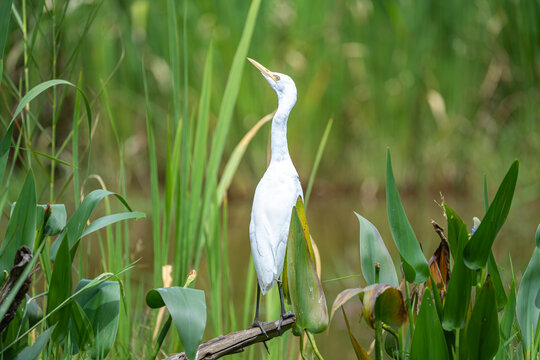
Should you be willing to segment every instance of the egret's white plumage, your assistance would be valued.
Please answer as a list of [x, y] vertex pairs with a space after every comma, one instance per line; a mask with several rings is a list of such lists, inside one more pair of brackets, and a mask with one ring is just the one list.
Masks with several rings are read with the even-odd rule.
[[260, 288], [263, 295], [271, 289], [279, 278], [283, 269], [287, 241], [292, 210], [296, 203], [298, 196], [304, 196], [297, 172], [290, 158], [287, 142], [287, 122], [289, 114], [296, 102], [296, 87], [292, 79], [288, 75], [272, 72], [253, 60], [249, 59], [262, 73], [278, 96], [278, 108], [272, 121], [271, 136], [271, 161], [264, 175], [258, 184], [255, 192], [251, 216], [250, 229], [250, 239], [253, 258]]

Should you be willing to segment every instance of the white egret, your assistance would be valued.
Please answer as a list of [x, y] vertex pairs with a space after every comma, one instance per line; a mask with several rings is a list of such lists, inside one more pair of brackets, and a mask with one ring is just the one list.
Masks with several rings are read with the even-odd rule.
[[297, 94], [295, 83], [289, 76], [279, 73], [272, 72], [254, 60], [247, 58], [261, 72], [277, 95], [278, 99], [278, 107], [272, 121], [271, 134], [271, 158], [270, 163], [264, 175], [258, 184], [254, 195], [249, 232], [253, 259], [258, 279], [256, 312], [252, 328], [257, 326], [266, 334], [259, 319], [259, 310], [260, 292], [264, 295], [278, 282], [281, 305], [281, 312], [278, 333], [281, 329], [281, 324], [285, 315], [285, 311], [282, 287], [280, 276], [283, 268], [292, 210], [299, 196], [304, 196], [298, 174], [290, 158], [287, 141], [287, 122], [289, 114], [296, 102]]

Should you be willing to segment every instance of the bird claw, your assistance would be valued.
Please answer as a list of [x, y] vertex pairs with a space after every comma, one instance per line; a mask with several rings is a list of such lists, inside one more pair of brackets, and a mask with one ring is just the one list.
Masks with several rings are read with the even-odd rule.
[[282, 314], [279, 319], [278, 327], [277, 328], [277, 332], [278, 336], [281, 336], [281, 328], [284, 316]]
[[257, 319], [251, 324], [249, 328], [254, 328], [258, 327], [264, 335], [268, 338], [270, 338], [269, 337], [262, 325], [262, 322]]

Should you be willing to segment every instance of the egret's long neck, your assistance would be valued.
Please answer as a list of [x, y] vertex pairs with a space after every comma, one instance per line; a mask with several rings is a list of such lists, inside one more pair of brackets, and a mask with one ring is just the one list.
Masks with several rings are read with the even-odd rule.
[[290, 159], [287, 141], [287, 123], [290, 111], [295, 104], [285, 100], [280, 99], [277, 111], [276, 112], [272, 121], [271, 136], [271, 162]]

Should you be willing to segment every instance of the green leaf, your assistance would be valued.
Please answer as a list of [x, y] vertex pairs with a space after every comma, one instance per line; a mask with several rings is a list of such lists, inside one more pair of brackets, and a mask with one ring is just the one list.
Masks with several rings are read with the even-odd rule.
[[372, 328], [375, 329], [375, 321], [379, 320], [389, 325], [400, 327], [407, 319], [407, 312], [402, 294], [398, 288], [385, 284], [374, 284], [363, 289], [363, 292], [360, 296], [363, 302], [363, 314], [365, 319]]
[[43, 318], [43, 312], [41, 308], [33, 298], [30, 298], [27, 294], [26, 297], [26, 309], [29, 321], [29, 326], [33, 326]]
[[[88, 319], [95, 338], [93, 346], [88, 349], [88, 354], [93, 358], [105, 358], [114, 344], [118, 332], [120, 309], [121, 292], [120, 285], [117, 281], [106, 281], [77, 297], [76, 301], [81, 307]], [[76, 287], [76, 292], [83, 288], [92, 281], [88, 279], [82, 279]]]
[[540, 225], [538, 225], [538, 228], [536, 230], [535, 241], [536, 239], [536, 247], [540, 249]]
[[325, 297], [315, 266], [313, 259], [313, 251], [311, 247], [309, 230], [305, 215], [301, 197], [299, 195], [296, 205], [292, 210], [291, 222], [289, 232], [289, 238], [287, 244], [287, 274], [290, 297], [296, 317], [298, 325], [303, 329], [307, 330], [312, 333], [318, 333], [324, 331], [328, 324], [328, 315]]
[[505, 306], [508, 300], [507, 296], [505, 292], [499, 272], [497, 264], [492, 251], [490, 251], [487, 266], [487, 270], [492, 279], [495, 289], [498, 310], [501, 311]]
[[356, 339], [352, 333], [350, 327], [348, 319], [344, 310], [342, 306], [341, 309], [343, 314], [348, 333], [351, 344], [352, 345], [355, 352], [355, 354], [358, 360], [371, 360], [371, 359], [367, 353]]
[[369, 285], [377, 283], [375, 276], [376, 272], [375, 267], [375, 262], [380, 265], [379, 279], [378, 283], [385, 283], [396, 287], [400, 286], [398, 280], [394, 264], [386, 247], [376, 227], [370, 222], [355, 212], [360, 224], [360, 256], [363, 276]]
[[50, 88], [54, 86], [61, 85], [67, 85], [76, 88], [79, 92], [83, 98], [85, 105], [87, 115], [89, 132], [89, 145], [91, 142], [92, 116], [89, 103], [87, 98], [82, 89], [73, 84], [68, 81], [60, 79], [54, 79], [39, 84], [34, 87], [26, 93], [19, 103], [12, 117], [11, 121], [9, 125], [11, 126], [15, 119], [30, 102], [39, 95], [43, 92]]
[[2, 78], [3, 72], [4, 52], [6, 41], [7, 39], [11, 14], [12, 0], [2, 0], [0, 3], [0, 81]]
[[328, 138], [333, 124], [333, 119], [331, 118], [328, 122], [318, 147], [314, 163], [308, 182], [306, 189], [306, 192], [304, 196], [305, 200], [305, 207], [307, 207], [310, 197], [311, 192], [320, 161], [322, 157], [326, 144]]
[[22, 351], [18, 354], [15, 360], [35, 360], [39, 358], [39, 356], [47, 344], [54, 330], [56, 325], [48, 328], [40, 334], [32, 346], [27, 347]]
[[[9, 156], [9, 151], [12, 139], [12, 135], [13, 125], [11, 125], [7, 130], [2, 139], [0, 143], [0, 185], [2, 182], [7, 165], [7, 161]], [[0, 6], [4, 5], [3, 0]], [[0, 70], [1, 73], [1, 68]], [[0, 78], [1, 80], [1, 75]], [[0, 66], [1, 67], [1, 63]]]
[[523, 345], [526, 351], [530, 351], [534, 343], [540, 311], [540, 309], [535, 305], [536, 299], [540, 291], [540, 248], [535, 248], [531, 259], [522, 278], [517, 297], [516, 315], [521, 332]]
[[466, 266], [463, 260], [462, 252], [468, 240], [468, 233], [466, 225], [450, 206], [443, 204], [448, 222], [448, 240], [452, 254], [454, 257], [454, 264], [448, 285], [445, 303], [444, 304], [442, 325], [444, 329], [448, 331], [464, 327], [469, 307], [473, 282], [473, 271]]
[[391, 158], [389, 149], [387, 149], [386, 189], [388, 217], [393, 238], [399, 250], [403, 264], [403, 269], [405, 277], [408, 282], [424, 283], [428, 277], [430, 273], [428, 264], [423, 254], [419, 244], [403, 208], [397, 188], [392, 169]]
[[486, 214], [482, 220], [480, 225], [469, 241], [464, 250], [464, 259], [465, 263], [470, 269], [475, 270], [480, 269], [486, 265], [495, 238], [505, 221], [510, 209], [517, 180], [519, 168], [519, 161], [515, 160], [502, 182]]
[[170, 287], [168, 288], [160, 288], [149, 291], [146, 296], [147, 305], [153, 308], [159, 308], [165, 305], [167, 308], [173, 320], [188, 359], [194, 360], [206, 326], [206, 305], [204, 292], [201, 290], [177, 287]]
[[512, 281], [510, 289], [508, 302], [503, 313], [500, 326], [501, 328], [501, 335], [504, 340], [509, 340], [515, 317], [516, 307], [516, 292], [515, 283], [516, 282]]
[[467, 338], [468, 354], [471, 359], [492, 359], [496, 353], [499, 346], [499, 329], [495, 289], [491, 277], [489, 276], [477, 296], [476, 302], [470, 319], [467, 328]]
[[85, 351], [91, 347], [94, 342], [94, 332], [87, 316], [77, 301], [70, 301], [70, 307], [69, 328], [71, 336], [71, 354], [76, 354], [80, 351]]
[[441, 324], [435, 308], [430, 289], [426, 288], [423, 295], [419, 313], [417, 318], [411, 345], [410, 360], [434, 359], [443, 360], [449, 358], [446, 342]]
[[[50, 205], [51, 209], [51, 214], [47, 221], [45, 225], [44, 234], [48, 236], [54, 236], [59, 234], [63, 230], [66, 225], [67, 217], [66, 209], [64, 204], [54, 204]], [[40, 228], [43, 224], [45, 211], [48, 205], [44, 204], [38, 204], [37, 207], [37, 215], [36, 228]]]
[[[55, 262], [53, 268], [48, 294], [46, 314], [49, 314], [67, 299], [71, 295], [72, 291], [71, 259], [69, 253], [69, 247], [67, 238], [65, 236], [60, 244]], [[66, 306], [65, 308], [51, 315], [47, 322], [50, 326], [61, 320], [63, 325], [65, 322], [65, 318], [69, 316], [69, 307]], [[55, 333], [54, 339], [57, 341], [61, 340], [65, 334], [59, 335], [67, 330], [64, 326], [59, 326]]]
[[125, 220], [130, 219], [143, 219], [147, 216], [141, 212], [125, 212], [123, 213], [119, 213], [106, 216], [99, 218], [94, 221], [85, 229], [80, 238], [82, 238], [92, 233], [112, 224]]
[[73, 257], [91, 214], [100, 201], [106, 196], [110, 195], [114, 195], [127, 209], [131, 211], [131, 209], [123, 197], [118, 194], [105, 190], [95, 190], [88, 194], [69, 220], [64, 231], [55, 241], [51, 247], [50, 254], [51, 259], [55, 261], [57, 251], [60, 244], [67, 231], [68, 240], [71, 256]]
[[24, 245], [28, 246], [32, 252], [34, 248], [36, 216], [36, 197], [34, 177], [32, 171], [29, 170], [13, 211], [7, 227], [4, 239], [0, 248], [0, 273], [10, 270], [13, 264], [17, 250]]
[[332, 319], [334, 315], [336, 310], [344, 305], [347, 301], [363, 292], [364, 290], [365, 289], [355, 288], [350, 288], [352, 289], [348, 289], [344, 290], [337, 295], [332, 306], [330, 319]]

